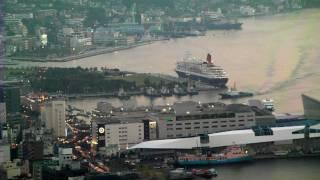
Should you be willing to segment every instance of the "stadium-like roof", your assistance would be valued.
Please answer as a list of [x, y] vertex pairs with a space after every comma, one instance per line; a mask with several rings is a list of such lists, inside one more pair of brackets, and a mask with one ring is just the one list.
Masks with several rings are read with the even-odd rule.
[[[284, 141], [304, 138], [304, 132], [305, 126], [292, 126], [288, 127], [281, 127], [269, 128], [272, 130], [272, 134], [264, 135], [257, 135], [252, 129], [244, 130], [239, 130], [231, 131], [209, 134], [209, 143], [200, 143], [200, 137], [195, 137], [174, 139], [170, 139], [149, 141], [143, 142], [132, 147], [129, 149], [191, 149], [199, 147], [219, 147], [235, 145], [239, 145], [259, 143], [267, 142], [280, 141]], [[309, 128], [318, 132], [310, 132], [310, 138], [320, 137], [320, 124], [309, 127]]]

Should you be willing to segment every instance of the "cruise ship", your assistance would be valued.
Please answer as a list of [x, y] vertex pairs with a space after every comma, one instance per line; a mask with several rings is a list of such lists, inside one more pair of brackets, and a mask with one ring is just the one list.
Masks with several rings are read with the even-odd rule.
[[211, 54], [208, 54], [207, 57], [206, 61], [199, 60], [191, 58], [186, 58], [182, 61], [177, 62], [176, 70], [175, 70], [179, 77], [185, 78], [189, 78], [196, 81], [199, 81], [206, 84], [217, 87], [225, 87], [225, 86], [228, 81], [228, 77], [224, 69], [219, 66], [214, 65]]

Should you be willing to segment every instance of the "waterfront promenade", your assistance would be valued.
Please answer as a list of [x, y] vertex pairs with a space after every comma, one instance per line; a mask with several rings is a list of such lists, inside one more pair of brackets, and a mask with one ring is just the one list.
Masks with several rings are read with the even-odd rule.
[[21, 61], [40, 62], [65, 62], [80, 59], [98, 55], [103, 54], [110, 53], [118, 51], [125, 50], [133, 48], [150, 44], [156, 41], [164, 40], [166, 39], [161, 39], [157, 40], [141, 42], [134, 44], [123, 46], [113, 47], [103, 48], [99, 48], [85, 52], [80, 54], [67, 56], [63, 57], [50, 58], [34, 57], [26, 57], [28, 56], [22, 57], [10, 57], [11, 60], [17, 61]]

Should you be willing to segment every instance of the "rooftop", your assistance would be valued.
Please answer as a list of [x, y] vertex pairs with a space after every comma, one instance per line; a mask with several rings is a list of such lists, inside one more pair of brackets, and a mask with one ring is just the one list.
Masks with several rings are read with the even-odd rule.
[[174, 114], [178, 116], [187, 115], [205, 114], [224, 113], [240, 113], [253, 112], [258, 116], [272, 115], [269, 111], [246, 105], [242, 104], [226, 104], [218, 102], [210, 103], [199, 103], [192, 101], [185, 101], [183, 102], [178, 102], [174, 104], [171, 106], [164, 106], [161, 112], [161, 113], [166, 114]]
[[[209, 134], [209, 143], [201, 144], [200, 137], [181, 138], [175, 139], [170, 139], [149, 141], [143, 142], [132, 147], [129, 149], [191, 149], [199, 147], [221, 147], [235, 145], [239, 145], [259, 143], [279, 141], [284, 141], [298, 139], [304, 139], [304, 133], [295, 133], [305, 129], [305, 126], [289, 126], [287, 127], [276, 127], [264, 129], [271, 133], [255, 133], [254, 129], [239, 130], [229, 131], [217, 133]], [[320, 137], [320, 124], [317, 124], [309, 127], [312, 129], [319, 130], [319, 132], [311, 133], [310, 131], [310, 138]]]

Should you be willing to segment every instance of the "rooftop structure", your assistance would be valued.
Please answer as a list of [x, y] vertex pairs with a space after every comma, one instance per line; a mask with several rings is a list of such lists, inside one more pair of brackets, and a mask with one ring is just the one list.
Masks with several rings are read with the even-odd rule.
[[309, 95], [303, 94], [302, 97], [303, 104], [305, 117], [309, 119], [320, 120], [320, 97], [318, 98], [317, 99], [315, 95]]
[[241, 104], [231, 104], [227, 105], [222, 103], [205, 103], [205, 104], [189, 101], [176, 103], [172, 106], [163, 107], [162, 111], [150, 113], [149, 119], [157, 123], [157, 131], [158, 139], [163, 139], [181, 137], [185, 137], [196, 136], [200, 134], [206, 134], [230, 130], [247, 129], [259, 125], [274, 125], [275, 121], [274, 116], [270, 112], [260, 109]]
[[[285, 141], [306, 138], [304, 133], [306, 126], [291, 126], [289, 127], [281, 127], [269, 128], [262, 130], [261, 128], [259, 134], [258, 132], [259, 130], [255, 129], [240, 130], [230, 131], [223, 132], [210, 134], [208, 136], [210, 140], [205, 143], [201, 143], [201, 137], [182, 138], [174, 139], [170, 139], [150, 141], [141, 143], [130, 148], [131, 149], [192, 149], [202, 147], [211, 147], [209, 148], [237, 145], [244, 145], [257, 143]], [[320, 138], [320, 124], [309, 127], [310, 138]], [[261, 132], [266, 132], [262, 134]]]

